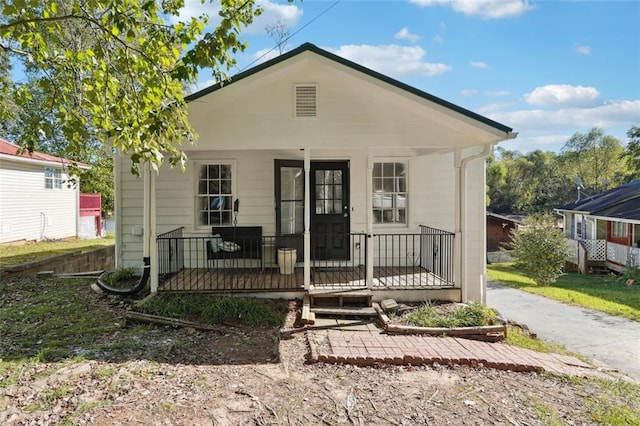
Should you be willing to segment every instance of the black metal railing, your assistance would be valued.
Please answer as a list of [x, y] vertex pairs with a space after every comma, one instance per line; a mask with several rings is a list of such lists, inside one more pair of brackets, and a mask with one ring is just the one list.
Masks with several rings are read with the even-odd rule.
[[[232, 292], [301, 290], [304, 286], [304, 240], [303, 235], [269, 236], [234, 233], [233, 238], [228, 236], [210, 235], [184, 236], [182, 227], [157, 236], [158, 266], [160, 279], [159, 291], [219, 291]], [[453, 264], [454, 234], [421, 225], [419, 234], [372, 234], [356, 233], [333, 235], [313, 234], [310, 239], [311, 247], [311, 284], [315, 286], [340, 286], [363, 287], [367, 285], [367, 269], [373, 269], [372, 283], [374, 287], [412, 288], [430, 286], [453, 286]], [[368, 268], [368, 251], [372, 251], [373, 267]]]
[[352, 233], [348, 234], [312, 234], [310, 239], [311, 245], [311, 284], [315, 286], [366, 286], [366, 271], [367, 261], [366, 254], [368, 239], [366, 233]]
[[421, 235], [421, 265], [447, 282], [454, 284], [454, 263], [455, 241], [455, 234], [450, 232], [423, 225], [420, 225]]
[[421, 251], [421, 234], [373, 234], [373, 283], [374, 287], [420, 287], [428, 284], [428, 271], [420, 265]]
[[[167, 233], [157, 237], [160, 277], [159, 289], [163, 291], [226, 291], [233, 292], [293, 290], [303, 288], [302, 258], [299, 253], [304, 245], [302, 235], [288, 236], [272, 236], [250, 235], [234, 236], [233, 240], [215, 236], [185, 236]], [[175, 259], [179, 252], [180, 263]]]
[[183, 269], [184, 269], [184, 255], [183, 232], [183, 227], [182, 227], [160, 234], [156, 238], [157, 244], [158, 266], [158, 273], [161, 278], [163, 278], [176, 273]]

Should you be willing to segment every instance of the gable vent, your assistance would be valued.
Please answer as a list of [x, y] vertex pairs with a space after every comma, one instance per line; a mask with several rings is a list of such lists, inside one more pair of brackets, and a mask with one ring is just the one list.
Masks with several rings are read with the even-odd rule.
[[295, 103], [296, 101], [295, 110], [296, 118], [302, 118], [317, 117], [317, 104], [316, 91], [317, 87], [312, 85], [295, 86]]

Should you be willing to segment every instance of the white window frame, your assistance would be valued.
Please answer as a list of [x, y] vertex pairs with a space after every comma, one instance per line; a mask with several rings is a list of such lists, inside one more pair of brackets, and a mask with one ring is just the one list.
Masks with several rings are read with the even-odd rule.
[[[372, 208], [373, 226], [378, 228], [385, 227], [392, 227], [405, 228], [409, 226], [409, 158], [376, 158], [373, 163], [372, 182]], [[382, 194], [383, 197], [390, 196], [391, 207], [387, 208], [382, 207], [382, 211], [391, 210], [392, 212], [393, 221], [387, 222], [376, 222], [376, 202], [375, 198], [376, 193]], [[404, 187], [405, 191], [400, 191], [399, 184], [399, 177], [395, 171], [395, 164], [402, 164], [404, 167]], [[393, 191], [376, 191], [376, 188], [381, 186], [384, 190], [384, 178], [394, 178], [393, 187]], [[399, 221], [400, 212], [398, 211], [402, 208], [398, 205], [400, 194], [404, 195], [404, 221]], [[394, 176], [386, 176], [384, 172], [384, 164], [394, 164]], [[376, 166], [380, 163], [381, 176], [376, 177]], [[379, 185], [377, 185], [376, 179], [380, 179]], [[381, 217], [384, 218], [384, 213], [381, 213]]]
[[[236, 199], [237, 172], [237, 168], [235, 160], [219, 159], [213, 160], [199, 160], [193, 163], [194, 177], [193, 175], [194, 206], [193, 210], [194, 214], [194, 229], [209, 230], [214, 226], [233, 226], [233, 204]], [[205, 210], [201, 210], [202, 204], [202, 198], [211, 197], [211, 193], [205, 195], [200, 193], [200, 180], [201, 168], [205, 166], [217, 166], [223, 165], [230, 166], [231, 176], [231, 193], [227, 196], [230, 198], [229, 205], [225, 204], [222, 210], [230, 212], [228, 222], [222, 223], [210, 223], [203, 224], [201, 221], [201, 215]], [[225, 195], [221, 193], [215, 194], [219, 196]]]
[[62, 189], [62, 173], [60, 169], [51, 167], [44, 167], [44, 188], [48, 190]]

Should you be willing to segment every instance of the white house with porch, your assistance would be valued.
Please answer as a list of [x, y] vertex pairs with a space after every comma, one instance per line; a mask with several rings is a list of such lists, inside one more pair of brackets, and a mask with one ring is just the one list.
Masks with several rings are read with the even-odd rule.
[[145, 172], [142, 177], [131, 176], [125, 155], [116, 159], [116, 239], [117, 267], [141, 265], [145, 245], [149, 252], [151, 292], [186, 291], [237, 293], [267, 297], [299, 297], [307, 292], [369, 290], [374, 299], [484, 301], [486, 249], [485, 210], [485, 160], [497, 143], [517, 136], [508, 127], [306, 43], [298, 48], [188, 97], [190, 119], [200, 136], [197, 145], [183, 147], [189, 158], [186, 172], [164, 166], [158, 173]]

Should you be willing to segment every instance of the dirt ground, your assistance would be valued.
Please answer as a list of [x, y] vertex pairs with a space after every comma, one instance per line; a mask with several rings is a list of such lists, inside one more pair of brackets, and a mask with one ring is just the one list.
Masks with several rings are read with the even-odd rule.
[[[433, 366], [395, 366], [368, 368], [345, 365], [309, 364], [305, 332], [284, 333], [279, 328], [255, 329], [225, 326], [213, 332], [167, 326], [141, 327], [128, 323], [126, 339], [137, 339], [138, 345], [122, 344], [122, 351], [114, 349], [125, 334], [119, 331], [108, 337], [111, 351], [59, 363], [28, 363], [23, 367], [17, 380], [0, 384], [0, 425], [320, 425], [487, 425], [600, 424], [605, 406], [638, 407], [634, 394], [624, 395], [603, 382], [530, 373], [516, 373], [480, 368]], [[128, 306], [109, 296], [100, 296], [116, 310], [123, 311]], [[291, 330], [296, 315], [293, 308], [285, 330]]]

